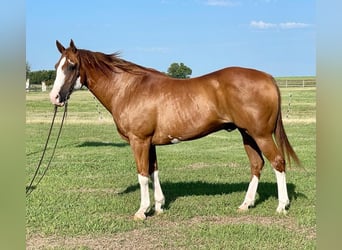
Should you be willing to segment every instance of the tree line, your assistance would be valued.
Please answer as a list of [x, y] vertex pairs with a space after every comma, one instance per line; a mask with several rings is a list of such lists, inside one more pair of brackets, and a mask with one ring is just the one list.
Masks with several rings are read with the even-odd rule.
[[[30, 66], [28, 62], [26, 62], [26, 79], [30, 79], [30, 84], [41, 84], [42, 81], [45, 81], [46, 85], [52, 85], [56, 76], [56, 71], [54, 70], [45, 70], [31, 71]], [[183, 63], [177, 63], [175, 62], [170, 65], [167, 70], [166, 74], [171, 77], [176, 78], [183, 79], [190, 78], [192, 72], [191, 68], [190, 68]]]
[[29, 63], [27, 61], [26, 66], [26, 79], [30, 79], [30, 84], [40, 84], [44, 81], [46, 84], [47, 85], [52, 85], [56, 76], [56, 71], [54, 70], [45, 70], [31, 71]]

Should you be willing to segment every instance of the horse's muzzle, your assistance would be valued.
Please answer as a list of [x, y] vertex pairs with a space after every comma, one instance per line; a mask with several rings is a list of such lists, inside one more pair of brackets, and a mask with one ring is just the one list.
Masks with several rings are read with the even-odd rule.
[[50, 94], [50, 99], [51, 103], [55, 105], [60, 107], [64, 106], [65, 102], [67, 98], [64, 97], [64, 98], [59, 94], [61, 93], [57, 93], [53, 91], [51, 91]]

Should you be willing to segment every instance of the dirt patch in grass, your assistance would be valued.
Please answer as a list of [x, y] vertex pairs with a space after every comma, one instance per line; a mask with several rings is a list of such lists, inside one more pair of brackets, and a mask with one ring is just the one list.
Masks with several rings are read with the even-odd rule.
[[148, 227], [137, 229], [131, 231], [108, 235], [88, 235], [71, 237], [67, 236], [45, 236], [38, 234], [28, 235], [26, 243], [28, 249], [39, 249], [54, 248], [73, 249], [77, 248], [92, 249], [160, 249], [172, 247], [174, 239], [182, 240], [185, 236], [178, 228], [191, 227], [195, 227], [201, 225], [225, 225], [252, 224], [266, 226], [272, 226], [277, 225], [285, 230], [303, 235], [310, 240], [316, 239], [316, 228], [313, 227], [305, 228], [298, 225], [293, 218], [285, 217], [258, 217], [250, 215], [244, 215], [239, 217], [219, 216], [202, 216], [194, 217], [188, 220], [180, 221], [167, 221], [161, 217], [149, 217], [149, 220], [152, 220], [152, 225]]
[[199, 163], [193, 163], [187, 166], [188, 168], [196, 170], [197, 169], [201, 169], [211, 167], [211, 164], [202, 162], [197, 162]]
[[283, 118], [284, 125], [285, 124], [307, 124], [316, 123], [316, 118], [312, 117], [314, 118]]
[[283, 218], [285, 217], [260, 217], [249, 215], [245, 216], [235, 217], [230, 217], [226, 216], [226, 217], [219, 216], [215, 217], [216, 216], [204, 217], [206, 216], [196, 217], [192, 218], [189, 222], [194, 221], [194, 223], [201, 223], [224, 224], [253, 224], [266, 226], [277, 225], [287, 230], [305, 235], [309, 239], [316, 239], [316, 227], [305, 228], [298, 225], [295, 220], [289, 217]]
[[109, 194], [118, 194], [122, 193], [122, 190], [109, 188], [80, 188], [78, 189], [73, 189], [69, 190], [69, 192], [82, 193], [97, 193], [102, 194], [100, 193]]
[[231, 168], [246, 167], [236, 162], [231, 162], [219, 164], [215, 163], [216, 164], [201, 162], [194, 162], [196, 163], [189, 164], [186, 168], [194, 170], [205, 169], [205, 168], [212, 169], [213, 169], [214, 165], [216, 167], [229, 167]]
[[[79, 119], [73, 118], [72, 119], [66, 118], [68, 119], [64, 122], [67, 124], [114, 124], [112, 118], [104, 118], [100, 119], [92, 118], [93, 119], [89, 118], [80, 117]], [[42, 123], [51, 123], [52, 118], [52, 114], [51, 113], [51, 117], [50, 114], [45, 117], [39, 116], [40, 117], [35, 117], [31, 116], [30, 118], [26, 118], [26, 122], [27, 124]], [[58, 124], [60, 124], [59, 121]]]
[[26, 249], [51, 249], [55, 248], [70, 249], [82, 248], [87, 249], [150, 249], [154, 248], [158, 246], [158, 240], [154, 236], [149, 233], [147, 229], [139, 229], [128, 232], [115, 234], [116, 235], [96, 236], [80, 236], [70, 237], [52, 236], [46, 237], [39, 235], [35, 235], [29, 238], [26, 243]]

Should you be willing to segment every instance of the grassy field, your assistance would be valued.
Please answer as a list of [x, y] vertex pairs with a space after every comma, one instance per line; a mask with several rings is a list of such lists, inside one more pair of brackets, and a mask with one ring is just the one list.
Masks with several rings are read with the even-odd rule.
[[[287, 216], [274, 213], [277, 206], [277, 190], [275, 177], [268, 161], [264, 167], [257, 195], [256, 206], [245, 213], [237, 213], [237, 208], [243, 200], [250, 177], [249, 163], [243, 147], [240, 134], [236, 131], [229, 133], [222, 131], [198, 140], [170, 146], [157, 147], [161, 183], [166, 199], [165, 212], [159, 216], [151, 215], [143, 222], [133, 221], [133, 216], [139, 206], [140, 196], [136, 170], [130, 147], [120, 139], [110, 116], [88, 91], [75, 92], [69, 102], [68, 115], [55, 156], [50, 169], [37, 189], [26, 200], [26, 240], [28, 249], [241, 249], [313, 249], [316, 245], [316, 218], [315, 214], [316, 192], [316, 121], [315, 116], [316, 110], [316, 88], [281, 88], [283, 115], [288, 136], [305, 168], [293, 167], [287, 171], [288, 190], [292, 205]], [[42, 152], [52, 117], [53, 107], [49, 102], [47, 93], [27, 93], [26, 142], [26, 183], [28, 183], [34, 172]], [[46, 155], [51, 154], [52, 142]], [[60, 120], [62, 109], [56, 119]], [[56, 130], [50, 140], [54, 141]]]

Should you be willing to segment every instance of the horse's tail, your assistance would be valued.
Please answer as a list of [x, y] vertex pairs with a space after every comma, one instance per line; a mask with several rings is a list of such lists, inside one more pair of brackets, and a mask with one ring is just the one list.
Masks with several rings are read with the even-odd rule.
[[288, 165], [291, 166], [291, 158], [297, 165], [301, 165], [298, 157], [291, 145], [288, 139], [283, 125], [281, 109], [281, 97], [279, 88], [274, 80], [275, 85], [277, 89], [278, 97], [278, 112], [276, 124], [274, 131], [275, 139], [279, 149], [281, 153], [284, 158], [286, 157]]

